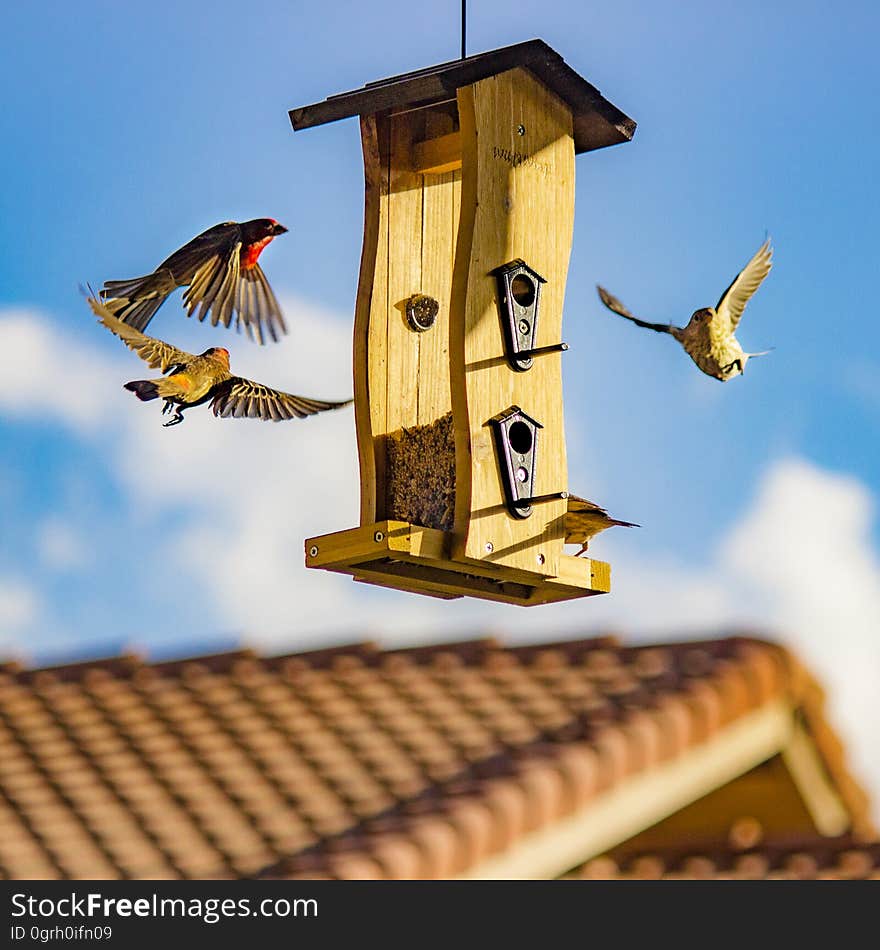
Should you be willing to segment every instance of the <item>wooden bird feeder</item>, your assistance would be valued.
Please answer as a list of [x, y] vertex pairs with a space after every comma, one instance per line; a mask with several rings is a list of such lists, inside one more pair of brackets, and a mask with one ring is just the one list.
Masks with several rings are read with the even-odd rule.
[[371, 84], [289, 113], [297, 130], [359, 114], [365, 171], [365, 226], [354, 326], [354, 387], [361, 488], [361, 526], [306, 540], [306, 566], [350, 574], [359, 581], [447, 598], [466, 595], [529, 606], [609, 591], [610, 565], [564, 554], [568, 488], [561, 373], [563, 300], [573, 230], [576, 154], [630, 140], [636, 126], [539, 39]]

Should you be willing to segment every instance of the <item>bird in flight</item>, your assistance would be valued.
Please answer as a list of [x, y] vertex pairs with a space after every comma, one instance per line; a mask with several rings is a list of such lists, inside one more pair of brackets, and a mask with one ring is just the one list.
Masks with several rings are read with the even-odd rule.
[[210, 402], [215, 417], [256, 418], [268, 421], [278, 421], [301, 418], [348, 405], [354, 400], [331, 402], [286, 393], [231, 374], [228, 350], [214, 346], [198, 355], [190, 354], [160, 340], [148, 336], [117, 318], [95, 296], [88, 296], [88, 303], [100, 322], [120, 339], [152, 368], [159, 368], [163, 375], [156, 379], [127, 382], [124, 387], [144, 402], [159, 398], [164, 400], [163, 414], [174, 413], [165, 428], [183, 422], [183, 410]]
[[575, 556], [579, 556], [587, 552], [590, 540], [597, 534], [613, 526], [639, 527], [639, 525], [611, 518], [605, 509], [587, 500], [574, 495], [568, 495], [568, 509], [564, 519], [565, 543], [577, 543], [582, 545], [580, 549]]
[[279, 304], [258, 261], [260, 254], [273, 239], [289, 230], [270, 217], [243, 222], [226, 222], [211, 227], [174, 252], [150, 274], [126, 280], [106, 281], [99, 294], [108, 310], [123, 322], [142, 332], [169, 294], [179, 287], [187, 287], [182, 300], [188, 316], [196, 312], [200, 322], [210, 315], [212, 325], [230, 326], [234, 315], [237, 330], [243, 325], [249, 337], [264, 343], [264, 326], [274, 342], [287, 330]]
[[715, 307], [696, 310], [684, 328], [668, 324], [655, 324], [636, 318], [620, 301], [601, 286], [597, 286], [600, 299], [610, 310], [642, 327], [670, 334], [681, 343], [696, 365], [706, 374], [722, 382], [743, 373], [748, 358], [765, 355], [769, 350], [756, 353], [745, 353], [734, 335], [745, 307], [771, 269], [773, 249], [768, 238], [722, 295]]

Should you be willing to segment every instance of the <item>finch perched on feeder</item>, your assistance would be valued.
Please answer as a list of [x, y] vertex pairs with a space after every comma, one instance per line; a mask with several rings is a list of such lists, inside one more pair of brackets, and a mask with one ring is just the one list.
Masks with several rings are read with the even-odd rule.
[[720, 381], [725, 381], [743, 372], [748, 358], [765, 355], [769, 352], [745, 353], [736, 338], [735, 333], [745, 307], [771, 269], [773, 251], [768, 238], [722, 295], [716, 306], [695, 311], [686, 327], [682, 328], [668, 324], [656, 324], [643, 321], [632, 315], [617, 298], [608, 293], [603, 287], [597, 286], [600, 298], [607, 308], [642, 327], [670, 334], [681, 343], [696, 365], [706, 374]]
[[182, 298], [188, 317], [198, 310], [197, 317], [201, 322], [210, 314], [211, 324], [229, 327], [234, 314], [236, 330], [243, 325], [248, 335], [264, 343], [264, 323], [273, 341], [287, 331], [279, 304], [258, 262], [259, 255], [273, 239], [289, 230], [270, 217], [243, 222], [225, 222], [208, 229], [173, 253], [150, 274], [127, 280], [106, 281], [100, 295], [110, 312], [124, 322], [139, 330], [144, 330], [167, 296], [179, 287], [189, 287]]
[[100, 322], [117, 336], [152, 368], [159, 368], [164, 375], [156, 379], [128, 382], [123, 386], [144, 402], [159, 398], [164, 400], [163, 414], [170, 412], [175, 413], [165, 426], [173, 426], [183, 421], [183, 410], [209, 402], [215, 416], [278, 421], [304, 417], [350, 404], [353, 400], [331, 402], [285, 393], [230, 373], [229, 352], [223, 348], [212, 347], [198, 355], [190, 354], [162, 341], [148, 336], [117, 318], [94, 297], [90, 296], [87, 301]]
[[565, 543], [578, 543], [582, 546], [575, 556], [579, 556], [587, 552], [590, 540], [597, 534], [613, 526], [639, 527], [639, 525], [611, 518], [605, 509], [585, 499], [569, 494], [568, 501], [568, 510], [564, 519]]

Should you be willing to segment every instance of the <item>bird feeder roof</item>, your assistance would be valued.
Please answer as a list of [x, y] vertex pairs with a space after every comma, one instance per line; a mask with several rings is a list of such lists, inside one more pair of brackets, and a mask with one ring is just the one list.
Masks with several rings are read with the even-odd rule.
[[570, 67], [559, 54], [541, 40], [536, 39], [367, 84], [363, 88], [332, 96], [321, 102], [293, 109], [288, 113], [295, 131], [357, 115], [368, 115], [385, 111], [428, 106], [455, 99], [457, 89], [517, 67], [526, 68], [572, 109], [575, 153], [585, 152], [631, 140], [637, 123], [603, 97], [598, 90]]

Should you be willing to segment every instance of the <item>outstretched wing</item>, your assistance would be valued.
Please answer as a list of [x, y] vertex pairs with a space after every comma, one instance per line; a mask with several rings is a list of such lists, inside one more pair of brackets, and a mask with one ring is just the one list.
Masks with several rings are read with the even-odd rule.
[[636, 317], [615, 297], [609, 293], [602, 287], [597, 284], [597, 290], [600, 298], [606, 307], [621, 316], [633, 322], [641, 327], [651, 329], [658, 332], [673, 333], [674, 327], [670, 324], [657, 324], [643, 321]]
[[148, 336], [117, 318], [95, 296], [89, 296], [87, 300], [92, 310], [102, 324], [119, 338], [151, 368], [159, 368], [163, 374], [171, 367], [191, 362], [195, 357], [191, 354], [162, 341]]
[[324, 401], [282, 392], [240, 377], [232, 377], [218, 387], [210, 404], [215, 416], [226, 418], [257, 418], [267, 421], [279, 421], [305, 417], [349, 405], [353, 400], [337, 402]]
[[751, 259], [745, 267], [736, 277], [721, 297], [715, 309], [722, 322], [726, 320], [731, 333], [736, 330], [745, 307], [771, 269], [773, 249], [768, 238]]
[[183, 298], [184, 306], [191, 317], [197, 310], [197, 318], [202, 322], [209, 314], [212, 325], [230, 326], [234, 316], [236, 329], [244, 327], [249, 337], [264, 343], [264, 324], [272, 341], [278, 341], [280, 333], [288, 332], [279, 304], [259, 264], [241, 268], [241, 253], [242, 245], [240, 241], [233, 244], [230, 250], [214, 255], [198, 268]]

